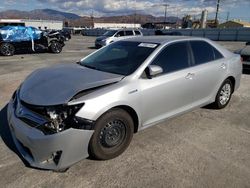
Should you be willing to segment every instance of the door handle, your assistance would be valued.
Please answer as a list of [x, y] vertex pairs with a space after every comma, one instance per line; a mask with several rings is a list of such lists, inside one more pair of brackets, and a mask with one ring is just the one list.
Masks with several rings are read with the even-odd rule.
[[185, 78], [191, 80], [192, 80], [195, 75], [194, 73], [188, 73]]
[[225, 69], [227, 68], [225, 67], [227, 67], [225, 63], [222, 63], [220, 67], [220, 68]]

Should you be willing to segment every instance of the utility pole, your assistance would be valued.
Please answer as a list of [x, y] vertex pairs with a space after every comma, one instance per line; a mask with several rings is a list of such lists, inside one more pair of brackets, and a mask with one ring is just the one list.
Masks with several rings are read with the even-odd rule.
[[165, 7], [164, 20], [164, 29], [166, 29], [166, 23], [167, 13], [167, 9], [169, 5], [170, 4], [163, 4], [164, 5], [161, 5]]
[[229, 10], [227, 13], [227, 17], [226, 21], [228, 22], [229, 20], [230, 14]]
[[94, 27], [94, 14], [92, 9], [91, 16], [91, 23], [93, 29]]
[[134, 19], [134, 29], [136, 26], [136, 17], [137, 11], [136, 2], [137, 4], [136, 0], [135, 1], [135, 6]]
[[220, 4], [220, 0], [217, 0], [217, 6], [215, 19], [215, 23], [217, 23], [218, 19], [218, 16]]

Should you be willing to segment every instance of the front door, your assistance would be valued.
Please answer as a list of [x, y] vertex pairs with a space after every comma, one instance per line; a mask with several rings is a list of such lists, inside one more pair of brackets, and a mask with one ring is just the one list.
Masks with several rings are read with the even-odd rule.
[[160, 66], [163, 70], [162, 74], [151, 79], [143, 77], [139, 79], [141, 98], [140, 97], [143, 123], [142, 121], [143, 126], [148, 126], [184, 111], [190, 107], [194, 101], [192, 95], [193, 86], [193, 82], [192, 75], [189, 73], [192, 71], [191, 62], [191, 58], [189, 50], [188, 42], [178, 42], [169, 45], [162, 50], [153, 61], [151, 64]]

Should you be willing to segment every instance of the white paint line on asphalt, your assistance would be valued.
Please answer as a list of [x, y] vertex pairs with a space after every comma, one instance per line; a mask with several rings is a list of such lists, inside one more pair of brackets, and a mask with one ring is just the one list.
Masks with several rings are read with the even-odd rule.
[[245, 128], [240, 128], [241, 131], [245, 132], [250, 134], [250, 130], [244, 129]]

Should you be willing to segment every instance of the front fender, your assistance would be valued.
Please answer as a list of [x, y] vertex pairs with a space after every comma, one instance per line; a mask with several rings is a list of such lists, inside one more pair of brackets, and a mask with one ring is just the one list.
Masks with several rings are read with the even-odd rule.
[[87, 101], [82, 108], [75, 116], [94, 121], [95, 121], [106, 112], [113, 108], [120, 106], [126, 106], [132, 108], [136, 113], [138, 117], [139, 122], [139, 126], [140, 124], [141, 114], [138, 112], [140, 112], [136, 104], [133, 104], [127, 101], [118, 101], [111, 103], [107, 104], [103, 103], [98, 103], [101, 101]]
[[84, 106], [80, 109], [76, 115], [77, 116], [82, 118], [91, 120], [95, 121], [102, 115], [109, 110], [115, 107], [120, 106], [127, 106], [133, 109], [137, 114], [139, 122], [139, 126], [140, 126], [141, 120], [140, 107], [139, 92], [130, 93], [124, 92], [123, 88], [122, 90], [113, 91], [113, 92], [102, 95], [101, 96], [86, 100], [84, 100]]

